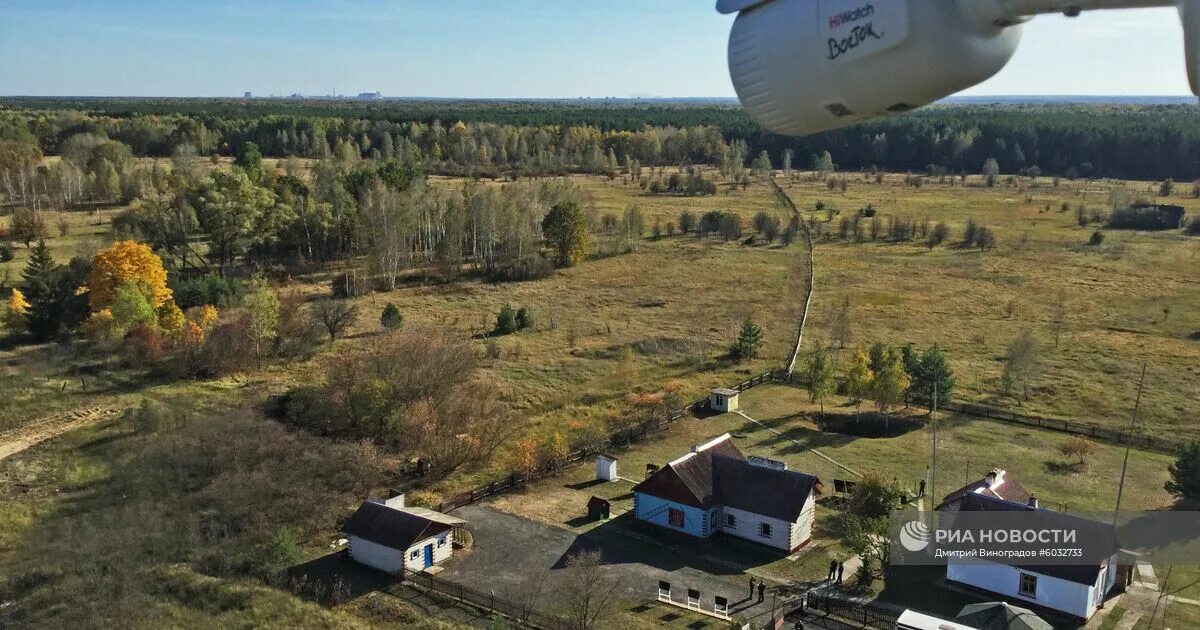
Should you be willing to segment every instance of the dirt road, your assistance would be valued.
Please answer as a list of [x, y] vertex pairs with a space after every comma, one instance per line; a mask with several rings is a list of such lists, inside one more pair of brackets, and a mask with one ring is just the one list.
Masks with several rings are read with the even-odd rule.
[[121, 406], [95, 406], [82, 409], [50, 415], [9, 431], [0, 433], [0, 461], [43, 442], [80, 427], [117, 417], [125, 410]]

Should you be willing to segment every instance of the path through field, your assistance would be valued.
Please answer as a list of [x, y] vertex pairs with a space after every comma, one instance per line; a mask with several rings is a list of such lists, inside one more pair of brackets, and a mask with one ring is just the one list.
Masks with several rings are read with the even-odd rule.
[[0, 434], [0, 461], [50, 439], [86, 425], [117, 417], [124, 411], [123, 407], [102, 405], [54, 414], [28, 423], [20, 427]]
[[787, 193], [772, 178], [771, 183], [778, 204], [794, 218], [798, 220], [805, 238], [805, 245], [808, 257], [807, 272], [807, 283], [802, 310], [799, 323], [796, 342], [788, 363], [787, 372], [789, 378], [793, 375], [801, 350], [804, 332], [815, 290], [815, 256], [812, 237], [807, 223]]

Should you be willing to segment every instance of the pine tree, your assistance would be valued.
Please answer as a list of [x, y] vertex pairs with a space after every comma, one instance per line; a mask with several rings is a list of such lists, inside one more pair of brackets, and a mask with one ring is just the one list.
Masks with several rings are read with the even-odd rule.
[[55, 263], [44, 241], [40, 240], [33, 250], [22, 274], [24, 294], [29, 305], [25, 315], [27, 329], [37, 341], [46, 341], [58, 335], [61, 329], [62, 313], [62, 303], [56, 280], [58, 276]]
[[756, 357], [763, 341], [763, 330], [751, 320], [748, 319], [743, 322], [737, 338], [730, 352], [734, 358], [741, 360], [752, 359]]

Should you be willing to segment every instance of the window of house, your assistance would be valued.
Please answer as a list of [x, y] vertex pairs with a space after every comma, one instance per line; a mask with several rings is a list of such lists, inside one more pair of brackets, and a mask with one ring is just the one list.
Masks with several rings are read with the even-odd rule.
[[417, 550], [412, 550], [410, 553], [410, 559], [414, 559], [413, 560], [417, 559], [419, 555], [419, 551]]
[[437, 545], [439, 548], [445, 546], [446, 542], [446, 538], [440, 538], [438, 541]]
[[681, 528], [684, 528], [684, 511], [673, 508], [668, 508], [668, 522], [670, 526]]
[[731, 514], [726, 514], [726, 526], [732, 528], [737, 528], [737, 520], [735, 515]]
[[1032, 574], [1022, 573], [1020, 575], [1019, 594], [1030, 597], [1036, 597], [1037, 591], [1037, 576]]
[[770, 538], [772, 535], [772, 528], [770, 524], [766, 523], [759, 523], [759, 533], [761, 537]]

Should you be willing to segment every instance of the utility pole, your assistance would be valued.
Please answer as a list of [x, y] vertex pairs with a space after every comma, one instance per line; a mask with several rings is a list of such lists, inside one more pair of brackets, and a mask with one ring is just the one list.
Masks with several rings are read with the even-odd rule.
[[1123, 491], [1126, 480], [1128, 466], [1132, 445], [1132, 439], [1138, 416], [1144, 385], [1147, 368], [1147, 363], [1143, 362], [1135, 403], [1132, 414], [1130, 426], [1127, 435], [1125, 452], [1112, 523], [1112, 538], [1111, 553], [1115, 554], [1117, 550], [1117, 537], [1116, 532], [1123, 495]]
[[931, 403], [932, 445], [932, 458], [930, 470], [930, 491], [928, 494], [930, 497], [931, 506], [936, 506], [936, 473], [937, 451], [937, 422], [936, 415], [938, 399], [938, 383], [935, 381], [933, 388], [933, 395]]

